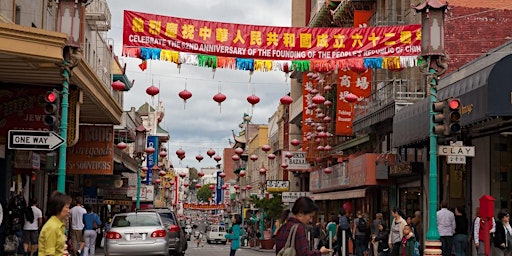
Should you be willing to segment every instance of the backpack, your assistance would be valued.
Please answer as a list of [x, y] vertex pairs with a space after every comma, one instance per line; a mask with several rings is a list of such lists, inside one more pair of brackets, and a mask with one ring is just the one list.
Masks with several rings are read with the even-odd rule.
[[366, 233], [368, 228], [366, 220], [363, 218], [359, 218], [358, 221], [357, 228], [359, 232]]
[[339, 220], [340, 229], [343, 230], [350, 230], [350, 226], [348, 220], [346, 216], [341, 216]]
[[25, 220], [29, 222], [29, 223], [33, 223], [35, 218], [34, 215], [34, 213], [32, 207], [26, 207], [24, 208]]
[[291, 229], [284, 247], [277, 253], [277, 256], [297, 256], [297, 253], [295, 249], [295, 244], [296, 232], [299, 225], [300, 224], [294, 224]]
[[416, 241], [414, 243], [414, 256], [420, 256], [419, 243], [420, 242]]

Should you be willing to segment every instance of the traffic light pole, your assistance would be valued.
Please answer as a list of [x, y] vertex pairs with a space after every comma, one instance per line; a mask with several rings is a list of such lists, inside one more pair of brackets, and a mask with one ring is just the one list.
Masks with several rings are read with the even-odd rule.
[[69, 101], [68, 103], [69, 90], [69, 86], [70, 70], [68, 62], [64, 59], [62, 66], [62, 75], [64, 79], [62, 83], [62, 90], [61, 111], [60, 134], [63, 139], [64, 139], [64, 143], [59, 147], [58, 175], [57, 190], [65, 194], [66, 163], [67, 136], [68, 114]]
[[[434, 122], [434, 117], [436, 113], [434, 110], [434, 103], [437, 102], [437, 86], [438, 80], [435, 69], [429, 67], [429, 75], [427, 75], [427, 81], [429, 89], [430, 99], [430, 117], [429, 134], [430, 142], [429, 159], [430, 163], [429, 172], [429, 208], [428, 206], [429, 213], [428, 228], [426, 236], [426, 240], [433, 241], [439, 240], [440, 238], [437, 226], [437, 217], [438, 195], [437, 155], [437, 136], [434, 132], [435, 123]], [[431, 58], [429, 55], [427, 62], [430, 64]]]

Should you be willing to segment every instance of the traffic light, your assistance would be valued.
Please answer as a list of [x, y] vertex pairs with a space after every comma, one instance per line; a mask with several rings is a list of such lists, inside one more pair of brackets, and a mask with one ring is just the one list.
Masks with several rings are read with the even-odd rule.
[[54, 89], [54, 90], [46, 92], [45, 99], [46, 105], [45, 103], [44, 111], [46, 115], [45, 116], [43, 120], [44, 124], [50, 126], [55, 127], [58, 125], [59, 119], [60, 96], [59, 91], [58, 91]]
[[447, 108], [448, 110], [447, 102], [445, 99], [444, 101], [440, 101], [432, 103], [432, 109], [434, 113], [433, 120], [434, 125], [433, 128], [433, 133], [439, 135], [446, 135], [446, 134], [448, 130], [448, 124], [446, 118], [446, 117], [448, 113]]
[[449, 133], [445, 135], [453, 135], [460, 134], [461, 130], [461, 126], [459, 122], [461, 117], [461, 113], [460, 112], [461, 108], [461, 104], [459, 99], [455, 98], [451, 98], [447, 100], [448, 109], [447, 124], [447, 133]]

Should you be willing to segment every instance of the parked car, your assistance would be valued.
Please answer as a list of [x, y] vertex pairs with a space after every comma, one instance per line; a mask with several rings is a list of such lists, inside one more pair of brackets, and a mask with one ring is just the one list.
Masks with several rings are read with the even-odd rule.
[[168, 256], [169, 252], [168, 248], [169, 238], [162, 219], [158, 214], [150, 212], [133, 212], [129, 213], [122, 213], [114, 215], [110, 228], [106, 234], [104, 246], [106, 256], [125, 255], [159, 255]]
[[223, 244], [226, 244], [227, 240], [225, 237], [226, 231], [225, 226], [219, 225], [208, 225], [206, 233], [206, 237], [207, 243], [217, 243], [219, 242]]
[[168, 234], [169, 239], [168, 248], [170, 255], [174, 255], [179, 256], [185, 255], [186, 249], [187, 251], [188, 245], [185, 233], [184, 228], [179, 226], [179, 221], [177, 216], [172, 210], [165, 208], [159, 208], [157, 209], [146, 209], [138, 212], [155, 212], [159, 214], [163, 222]]

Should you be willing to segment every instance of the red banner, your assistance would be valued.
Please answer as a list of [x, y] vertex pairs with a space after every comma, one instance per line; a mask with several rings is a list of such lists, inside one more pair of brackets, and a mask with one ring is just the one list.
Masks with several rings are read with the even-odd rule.
[[196, 20], [165, 16], [129, 11], [124, 11], [123, 47], [143, 47], [228, 57], [259, 59], [286, 60], [336, 59], [360, 57], [409, 56], [417, 56], [421, 51], [421, 25], [392, 26], [382, 27], [354, 28], [313, 28], [258, 26]]
[[[339, 96], [337, 97], [336, 122], [336, 135], [345, 135], [349, 136], [353, 135], [352, 125], [354, 109], [359, 101], [371, 95], [372, 88], [371, 83], [371, 72], [369, 71], [362, 73], [357, 73], [349, 70], [345, 71], [339, 70], [338, 74], [337, 91]], [[344, 96], [350, 93], [356, 95], [358, 99], [357, 102], [351, 103], [346, 101]]]
[[214, 205], [213, 203], [212, 205], [206, 204], [202, 204], [188, 203], [184, 203], [183, 206], [184, 209], [203, 210], [221, 210], [226, 209], [226, 206], [223, 204]]

